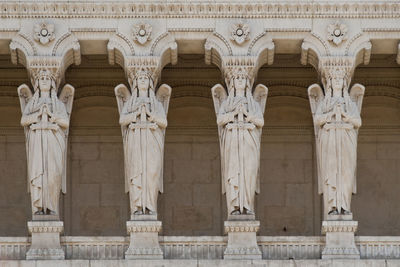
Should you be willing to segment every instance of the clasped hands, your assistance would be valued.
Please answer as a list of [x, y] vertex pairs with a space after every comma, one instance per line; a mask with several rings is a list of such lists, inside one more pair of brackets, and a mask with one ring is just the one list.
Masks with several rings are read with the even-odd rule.
[[55, 115], [54, 117], [54, 113], [52, 113], [47, 105], [48, 104], [45, 104], [41, 106], [39, 111], [39, 115], [44, 116], [42, 115], [47, 114], [49, 118], [49, 121], [53, 123], [56, 123], [57, 119]]
[[138, 105], [137, 111], [135, 111], [129, 114], [130, 119], [132, 122], [136, 122], [137, 121], [137, 117], [140, 116], [141, 112], [140, 112], [142, 107], [145, 106], [145, 111], [149, 121], [154, 121], [154, 112], [152, 112], [147, 108], [146, 103], [142, 102], [141, 105]]
[[351, 121], [351, 117], [350, 116], [347, 112], [343, 111], [343, 110], [340, 105], [338, 105], [334, 107], [333, 111], [329, 112], [327, 115], [328, 122], [334, 122], [336, 121], [336, 117], [335, 117], [338, 112], [339, 112], [341, 120], [342, 121], [346, 123], [348, 123]]
[[234, 121], [234, 117], [240, 114], [241, 112], [244, 116], [244, 118], [246, 122], [253, 122], [255, 118], [254, 116], [250, 115], [249, 114], [249, 113], [245, 107], [246, 106], [240, 105], [236, 108], [230, 113], [232, 123]]

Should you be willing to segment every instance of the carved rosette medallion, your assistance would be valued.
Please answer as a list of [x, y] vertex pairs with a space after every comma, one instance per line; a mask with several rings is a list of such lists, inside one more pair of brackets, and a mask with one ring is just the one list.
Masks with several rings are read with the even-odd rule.
[[243, 44], [245, 41], [249, 39], [250, 28], [249, 25], [242, 22], [238, 22], [240, 23], [236, 23], [231, 26], [231, 39], [234, 41], [239, 45]]
[[43, 45], [45, 45], [49, 43], [53, 40], [55, 39], [54, 32], [54, 26], [53, 24], [41, 23], [40, 24], [36, 24], [34, 27], [34, 32], [33, 37], [34, 35], [34, 40], [41, 43]]
[[152, 29], [151, 25], [144, 23], [140, 23], [133, 26], [133, 39], [140, 44], [143, 45], [148, 41], [152, 39], [150, 37], [152, 30]]
[[333, 24], [328, 25], [327, 30], [327, 36], [328, 40], [332, 42], [336, 45], [340, 45], [343, 41], [347, 39], [347, 35], [348, 29], [346, 25], [344, 24], [342, 24], [337, 21]]

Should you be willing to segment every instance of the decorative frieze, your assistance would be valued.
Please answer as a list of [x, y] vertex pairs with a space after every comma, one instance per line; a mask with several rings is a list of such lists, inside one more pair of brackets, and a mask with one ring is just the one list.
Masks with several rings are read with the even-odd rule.
[[135, 221], [135, 223], [131, 223], [127, 224], [127, 230], [128, 234], [133, 233], [155, 232], [158, 233], [161, 231], [162, 227], [162, 223], [159, 221], [151, 221], [151, 223], [148, 222], [150, 221]]
[[325, 234], [329, 232], [351, 232], [353, 233], [357, 231], [358, 223], [357, 221], [337, 221], [337, 222], [333, 224], [329, 221], [323, 221], [322, 224], [322, 228], [321, 230], [322, 234]]
[[277, 1], [267, 2], [245, 0], [238, 2], [204, 2], [200, 1], [180, 2], [179, 3], [173, 2], [153, 1], [133, 3], [121, 2], [117, 1], [111, 2], [73, 2], [57, 1], [49, 2], [45, 1], [25, 2], [5, 2], [1, 4], [0, 15], [3, 18], [36, 18], [45, 16], [51, 18], [67, 18], [71, 17], [78, 18], [141, 18], [145, 17], [152, 18], [229, 18], [234, 17], [257, 18], [315, 18], [324, 17], [347, 18], [374, 18], [378, 17], [387, 18], [400, 18], [400, 4], [396, 2], [376, 1], [370, 1], [361, 3], [358, 1], [336, 2], [312, 2], [304, 0], [293, 2], [295, 3]]
[[[325, 244], [325, 236], [257, 236], [257, 242], [259, 247], [262, 252], [262, 258], [274, 260], [301, 259], [319, 259]], [[101, 236], [96, 237], [84, 236], [61, 236], [61, 245], [65, 251], [65, 259], [85, 259], [110, 260], [123, 259], [126, 250], [129, 244], [129, 238], [122, 236], [113, 236], [109, 237]], [[159, 236], [160, 244], [166, 259], [222, 259], [227, 242], [227, 237], [221, 236]], [[355, 236], [356, 247], [359, 248], [362, 259], [400, 259], [400, 237], [396, 236]], [[25, 259], [25, 253], [29, 249], [30, 243], [27, 237], [0, 237], [0, 260], [21, 260]]]

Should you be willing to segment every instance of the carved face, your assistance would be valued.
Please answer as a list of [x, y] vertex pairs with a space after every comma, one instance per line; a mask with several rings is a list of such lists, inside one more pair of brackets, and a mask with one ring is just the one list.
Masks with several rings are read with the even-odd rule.
[[144, 90], [144, 91], [149, 89], [150, 81], [148, 76], [146, 75], [141, 75], [137, 77], [137, 85], [139, 90]]
[[243, 75], [239, 75], [234, 78], [234, 88], [238, 91], [244, 91], [246, 87], [246, 82], [247, 80], [245, 76]]
[[332, 79], [332, 87], [333, 91], [341, 91], [343, 89], [344, 83], [344, 79], [340, 77], [335, 77], [333, 78]]
[[39, 77], [39, 88], [42, 92], [46, 92], [50, 91], [51, 87], [51, 79], [50, 77], [46, 75], [43, 75]]

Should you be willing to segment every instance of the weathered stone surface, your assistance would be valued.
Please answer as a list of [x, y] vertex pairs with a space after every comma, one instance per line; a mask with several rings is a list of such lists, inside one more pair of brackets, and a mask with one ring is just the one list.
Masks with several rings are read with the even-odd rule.
[[[224, 252], [224, 259], [234, 259], [238, 260], [245, 259], [261, 259], [262, 257], [261, 251], [257, 245], [256, 234], [260, 226], [260, 222], [253, 219], [251, 220], [235, 220], [225, 221], [224, 225], [225, 231], [228, 235], [228, 243], [226, 248]], [[239, 217], [244, 215], [236, 215]]]
[[29, 231], [32, 236], [32, 239], [30, 248], [26, 254], [26, 260], [60, 260], [65, 259], [65, 253], [61, 247], [60, 238], [60, 234], [64, 231], [63, 221], [28, 221], [28, 227]]
[[154, 220], [150, 221], [137, 220], [135, 221], [127, 221], [127, 231], [130, 236], [130, 243], [128, 248], [125, 254], [125, 259], [163, 259], [163, 252], [160, 247], [158, 238], [158, 234], [161, 230], [161, 221]]
[[360, 259], [360, 253], [358, 249], [355, 244], [354, 235], [357, 230], [358, 225], [357, 221], [352, 221], [352, 215], [328, 215], [327, 220], [322, 222], [322, 233], [326, 235], [326, 242], [324, 250], [322, 252], [322, 259]]

